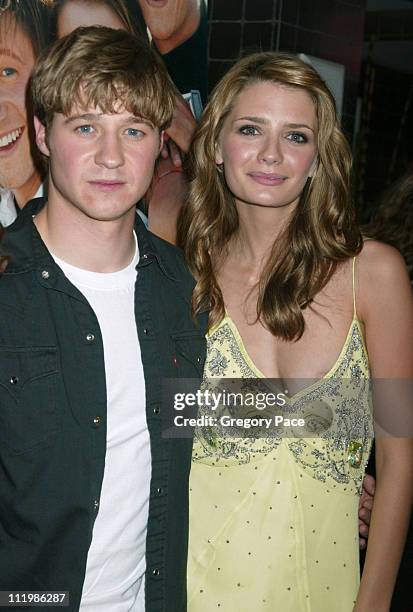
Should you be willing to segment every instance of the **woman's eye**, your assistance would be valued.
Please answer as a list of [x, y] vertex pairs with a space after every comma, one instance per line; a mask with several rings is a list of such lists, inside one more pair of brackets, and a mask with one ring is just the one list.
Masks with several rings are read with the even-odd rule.
[[239, 130], [240, 133], [249, 136], [253, 136], [259, 134], [259, 132], [258, 128], [252, 125], [244, 125], [246, 126], [242, 126]]
[[304, 143], [308, 142], [308, 139], [306, 135], [302, 133], [294, 132], [295, 133], [291, 133], [286, 137], [293, 142], [298, 143]]
[[17, 70], [11, 67], [6, 67], [2, 69], [1, 74], [2, 76], [7, 77], [17, 74]]

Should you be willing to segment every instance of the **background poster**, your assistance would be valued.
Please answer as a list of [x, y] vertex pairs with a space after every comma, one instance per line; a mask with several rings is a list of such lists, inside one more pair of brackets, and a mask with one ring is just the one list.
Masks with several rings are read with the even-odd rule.
[[14, 220], [17, 211], [32, 198], [43, 194], [43, 170], [35, 147], [26, 93], [29, 76], [39, 53], [56, 38], [67, 34], [80, 25], [105, 25], [109, 27], [125, 29], [139, 36], [146, 36], [153, 47], [162, 57], [179, 91], [184, 94], [197, 89], [205, 102], [207, 87], [207, 0], [0, 0], [0, 225], [7, 226]]

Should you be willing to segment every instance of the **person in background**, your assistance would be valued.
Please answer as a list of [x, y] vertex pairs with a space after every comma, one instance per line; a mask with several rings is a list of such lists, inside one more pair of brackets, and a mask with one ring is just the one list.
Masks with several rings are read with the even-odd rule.
[[[205, 104], [207, 93], [207, 13], [205, 0], [165, 0], [161, 2], [154, 0], [129, 0], [130, 5], [137, 4], [156, 48], [162, 56], [172, 79], [183, 95], [195, 90], [199, 91], [201, 99]], [[180, 134], [190, 134], [191, 140], [195, 124], [186, 104], [179, 99], [175, 116], [176, 129], [174, 134], [170, 133], [155, 172], [153, 184], [147, 199], [154, 216], [151, 229], [157, 234], [174, 243], [176, 242], [176, 224], [187, 190], [186, 179], [179, 161], [189, 151], [185, 141], [180, 138]]]
[[98, 25], [106, 26], [116, 29], [123, 29], [138, 36], [146, 36], [145, 32], [141, 26], [139, 20], [134, 20], [123, 0], [53, 0], [53, 6], [55, 17], [55, 23], [56, 37], [59, 38], [68, 34], [79, 26]]
[[[390, 429], [400, 412], [398, 398], [382, 405], [382, 397], [374, 396], [377, 480], [367, 553], [361, 584], [359, 574], [357, 510], [362, 481], [371, 446], [373, 428], [370, 387], [376, 380], [409, 381], [413, 378], [413, 299], [406, 269], [399, 252], [383, 243], [362, 240], [350, 196], [351, 151], [338, 123], [333, 96], [313, 67], [288, 54], [262, 53], [243, 58], [223, 78], [213, 92], [196, 132], [191, 153], [191, 184], [180, 227], [180, 237], [189, 267], [197, 282], [193, 296], [193, 313], [210, 310], [204, 383], [207, 388], [220, 389], [227, 379], [245, 379], [246, 388], [260, 391], [287, 390], [285, 408], [266, 412], [304, 420], [303, 427], [267, 434], [265, 428], [243, 436], [238, 426], [196, 427], [190, 481], [190, 533], [188, 567], [188, 612], [218, 609], [255, 610], [316, 610], [320, 612], [388, 612], [407, 528], [413, 492], [413, 431]], [[411, 394], [401, 397], [411, 413]], [[230, 415], [241, 416], [240, 409], [230, 407]]]
[[194, 90], [199, 90], [204, 103], [207, 95], [207, 14], [205, 0], [136, 0], [132, 0], [138, 3], [154, 44], [161, 54], [166, 64], [168, 71], [181, 93], [185, 93]]
[[38, 157], [34, 153], [31, 124], [28, 119], [28, 111], [26, 103], [26, 92], [28, 80], [38, 54], [49, 43], [48, 13], [46, 3], [41, 0], [20, 1], [16, 0], [0, 0], [0, 197], [0, 225], [7, 226], [13, 222], [19, 210], [31, 199], [42, 194], [42, 172]]

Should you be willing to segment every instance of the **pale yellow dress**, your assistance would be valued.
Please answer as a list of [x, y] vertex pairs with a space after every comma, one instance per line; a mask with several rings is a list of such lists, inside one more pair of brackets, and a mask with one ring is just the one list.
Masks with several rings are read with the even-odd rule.
[[[190, 481], [190, 530], [188, 568], [188, 612], [256, 612], [260, 611], [289, 612], [352, 612], [359, 584], [358, 505], [362, 480], [372, 441], [372, 423], [368, 360], [360, 322], [357, 317], [354, 299], [354, 316], [340, 356], [324, 378], [295, 394], [284, 407], [285, 414], [305, 417], [306, 431], [291, 428], [286, 435], [269, 435], [264, 432], [255, 437], [237, 437], [225, 427], [196, 427]], [[254, 379], [262, 385], [265, 380], [246, 352], [234, 323], [227, 317], [208, 334], [204, 386], [214, 386], [214, 380], [229, 378]]]

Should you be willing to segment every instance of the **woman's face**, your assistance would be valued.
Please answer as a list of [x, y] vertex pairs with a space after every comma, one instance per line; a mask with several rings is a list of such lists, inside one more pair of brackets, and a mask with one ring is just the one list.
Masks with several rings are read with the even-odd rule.
[[227, 184], [237, 203], [275, 208], [296, 205], [308, 178], [315, 170], [317, 155], [317, 123], [314, 103], [307, 92], [298, 88], [292, 88], [269, 81], [255, 83], [244, 88], [235, 99], [232, 110], [226, 119], [218, 141], [216, 153], [216, 164], [222, 164]]
[[115, 29], [125, 29], [125, 25], [111, 7], [100, 1], [93, 2], [82, 0], [69, 0], [63, 7], [59, 14], [58, 21], [58, 38], [65, 36], [80, 26], [90, 26], [95, 25], [106, 26]]
[[22, 188], [27, 184], [37, 180], [37, 173], [32, 159], [27, 120], [26, 101], [26, 90], [29, 77], [34, 65], [35, 59], [33, 48], [29, 38], [20, 26], [16, 24], [14, 17], [10, 15], [1, 25], [0, 30], [0, 186], [14, 190]]

